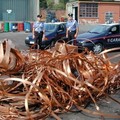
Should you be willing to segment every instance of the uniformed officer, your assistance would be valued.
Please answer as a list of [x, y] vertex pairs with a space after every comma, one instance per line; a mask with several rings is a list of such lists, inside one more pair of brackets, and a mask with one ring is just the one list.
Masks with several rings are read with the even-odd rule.
[[32, 34], [33, 32], [33, 37], [35, 40], [35, 48], [41, 49], [42, 40], [44, 32], [45, 32], [44, 28], [44, 24], [45, 23], [41, 22], [41, 19], [42, 15], [37, 15], [37, 20], [33, 25], [33, 30]]
[[68, 20], [66, 26], [67, 30], [66, 31], [66, 36], [68, 39], [68, 43], [72, 43], [72, 41], [71, 40], [76, 38], [78, 34], [79, 30], [78, 22], [77, 21], [73, 19], [73, 15], [74, 14], [70, 13], [68, 15]]

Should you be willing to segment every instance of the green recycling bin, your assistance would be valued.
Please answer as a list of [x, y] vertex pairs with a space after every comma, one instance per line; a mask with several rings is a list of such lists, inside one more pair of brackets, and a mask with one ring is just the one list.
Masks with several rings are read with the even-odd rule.
[[9, 22], [5, 22], [4, 25], [4, 32], [9, 32]]

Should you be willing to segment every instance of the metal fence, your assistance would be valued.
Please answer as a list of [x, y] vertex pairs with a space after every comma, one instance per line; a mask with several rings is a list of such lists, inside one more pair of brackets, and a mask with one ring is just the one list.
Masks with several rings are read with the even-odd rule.
[[31, 21], [35, 19], [34, 14], [36, 14], [38, 10], [36, 9], [40, 9], [35, 5], [40, 3], [35, 3], [39, 1], [35, 0], [0, 0], [0, 21]]

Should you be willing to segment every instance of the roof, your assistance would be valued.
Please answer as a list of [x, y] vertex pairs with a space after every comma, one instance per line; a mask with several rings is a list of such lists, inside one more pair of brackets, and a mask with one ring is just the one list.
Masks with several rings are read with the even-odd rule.
[[87, 1], [82, 1], [78, 0], [80, 1], [77, 1], [73, 2], [75, 1], [71, 2], [67, 2], [67, 4], [80, 3], [98, 3], [102, 4], [100, 3], [109, 4], [120, 4], [120, 1], [110, 1], [112, 2], [108, 1], [94, 1], [90, 0], [92, 1], [85, 0]]

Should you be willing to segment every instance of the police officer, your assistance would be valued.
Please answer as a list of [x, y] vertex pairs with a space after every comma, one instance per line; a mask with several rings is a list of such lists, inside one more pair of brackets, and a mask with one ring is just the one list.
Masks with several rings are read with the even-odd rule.
[[44, 24], [45, 23], [41, 22], [41, 19], [42, 15], [37, 15], [37, 20], [33, 25], [33, 30], [32, 34], [33, 32], [33, 37], [35, 40], [35, 48], [41, 49], [42, 40], [44, 32], [45, 32], [44, 28]]
[[71, 40], [76, 38], [78, 34], [79, 30], [78, 32], [79, 28], [77, 21], [73, 19], [73, 15], [74, 14], [70, 13], [68, 15], [68, 20], [66, 26], [67, 30], [66, 31], [66, 36], [68, 39], [68, 43], [72, 43], [72, 41]]

